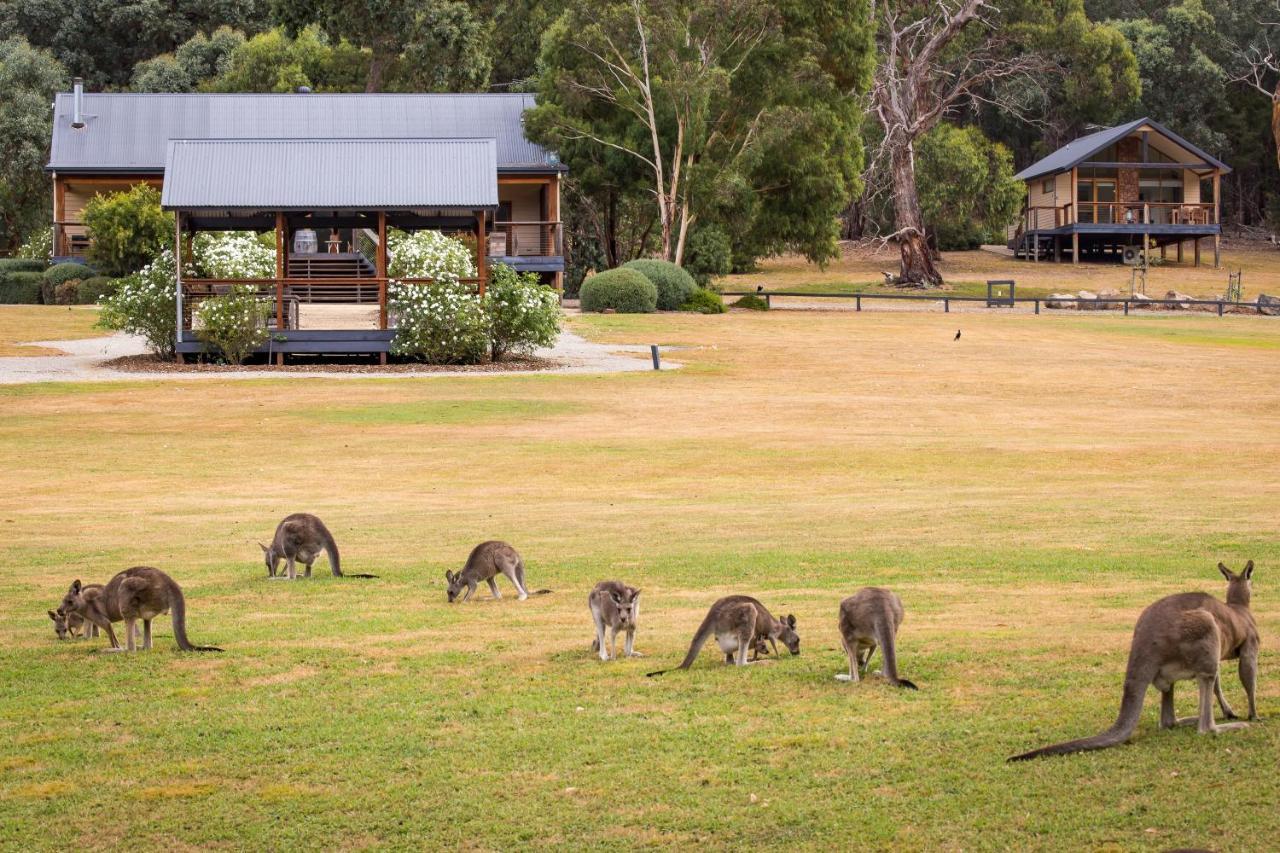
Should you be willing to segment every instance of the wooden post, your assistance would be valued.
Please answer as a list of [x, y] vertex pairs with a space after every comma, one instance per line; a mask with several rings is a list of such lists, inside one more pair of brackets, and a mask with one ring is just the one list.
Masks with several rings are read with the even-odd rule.
[[1072, 239], [1073, 264], [1079, 264], [1080, 260], [1080, 247], [1079, 232], [1072, 232]]
[[1201, 238], [1197, 237], [1194, 241], [1194, 265], [1198, 268], [1201, 264], [1201, 257], [1200, 242]]
[[[387, 252], [386, 215], [385, 211], [379, 211], [377, 220], [378, 226], [378, 244], [375, 264], [376, 272], [379, 282], [379, 330], [387, 330], [387, 304], [388, 292], [387, 269]], [[382, 351], [379, 355], [379, 365], [387, 365], [387, 353]]]
[[1180, 239], [1177, 244], [1176, 255], [1176, 259], [1179, 264], [1183, 263], [1184, 241]]
[[[559, 175], [557, 172], [552, 178], [547, 190], [547, 197], [548, 219], [553, 223], [551, 237], [553, 254], [563, 255], [563, 249], [562, 245], [563, 233], [560, 223], [560, 186]], [[563, 272], [556, 272], [554, 278], [554, 286], [557, 292], [563, 293]]]
[[[55, 222], [61, 222], [65, 220], [65, 184], [63, 179], [54, 174], [54, 184], [53, 218]], [[53, 226], [53, 239], [52, 254], [56, 257], [65, 254], [64, 245], [65, 226], [59, 224]]]
[[1214, 211], [1213, 219], [1214, 223], [1220, 225], [1220, 195], [1221, 173], [1221, 169], [1215, 169], [1213, 177]]
[[175, 214], [175, 258], [180, 259], [175, 263], [176, 313], [175, 350], [175, 361], [181, 364], [184, 356], [176, 350], [176, 344], [183, 342], [184, 318], [184, 305], [182, 287], [181, 239], [182, 217], [182, 212], [178, 210]]
[[477, 212], [477, 268], [479, 280], [479, 293], [482, 297], [486, 293], [487, 281], [487, 271], [485, 219], [486, 215], [484, 210]]
[[1221, 243], [1220, 234], [1214, 234], [1213, 238], [1214, 252], [1214, 269], [1220, 269], [1221, 267], [1220, 253]]
[[[276, 219], [276, 267], [275, 290], [276, 312], [276, 335], [284, 332], [284, 320], [283, 299], [284, 279], [287, 266], [286, 262], [285, 217], [284, 212], [277, 212]], [[276, 354], [276, 363], [281, 367], [284, 363], [284, 353]]]

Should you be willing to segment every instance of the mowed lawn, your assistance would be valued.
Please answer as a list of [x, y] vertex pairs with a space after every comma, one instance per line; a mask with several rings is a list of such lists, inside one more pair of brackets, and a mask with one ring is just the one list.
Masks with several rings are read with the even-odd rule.
[[[1273, 849], [1280, 825], [1280, 654], [1280, 387], [1276, 370], [1280, 323], [1263, 317], [774, 313], [574, 318], [574, 329], [600, 340], [685, 347], [665, 354], [686, 367], [656, 374], [361, 380], [172, 381], [0, 387], [0, 847], [22, 849], [667, 847], [841, 849]], [[1255, 559], [1255, 613], [1263, 639], [1259, 685], [1260, 725], [1214, 737], [1157, 729], [1158, 695], [1151, 693], [1135, 740], [1108, 751], [1009, 766], [1007, 755], [1101, 730], [1114, 720], [1132, 625], [1144, 605], [1177, 590], [1223, 591], [1217, 561], [1236, 567]], [[103, 640], [57, 643], [46, 615], [73, 578], [96, 582], [137, 563], [161, 567], [185, 585], [192, 641], [225, 646], [225, 654], [179, 654], [163, 617], [152, 653], [102, 655]], [[803, 654], [740, 670], [724, 667], [708, 649], [692, 670], [647, 680], [645, 671], [677, 664], [709, 603], [724, 593], [755, 593], [777, 614], [796, 614]], [[870, 583], [898, 590], [906, 606], [898, 658], [920, 692], [833, 680], [846, 665], [835, 626], [839, 600]], [[347, 571], [380, 573], [380, 580], [333, 579], [321, 560], [314, 580], [268, 582], [259, 549], [282, 515], [316, 511], [337, 534]], [[447, 605], [443, 575], [486, 538], [507, 539], [526, 556], [530, 586], [555, 591], [520, 603], [502, 580], [503, 600]], [[591, 656], [587, 591], [605, 577], [642, 587], [638, 660], [602, 663]], [[1245, 700], [1231, 663], [1223, 684], [1238, 712]], [[1190, 684], [1179, 687], [1179, 714], [1195, 710]]]

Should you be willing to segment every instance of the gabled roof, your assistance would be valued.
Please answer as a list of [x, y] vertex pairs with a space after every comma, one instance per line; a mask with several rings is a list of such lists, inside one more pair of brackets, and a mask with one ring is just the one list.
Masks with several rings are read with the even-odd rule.
[[159, 173], [164, 167], [168, 141], [177, 139], [494, 139], [499, 171], [550, 171], [563, 169], [555, 155], [525, 138], [522, 114], [536, 103], [532, 94], [235, 94], [87, 93], [83, 95], [84, 128], [72, 129], [73, 95], [60, 92], [56, 98], [49, 170], [66, 172]]
[[496, 144], [493, 139], [458, 140], [388, 139], [362, 140], [254, 139], [246, 140], [171, 140], [167, 146], [162, 204], [167, 209], [241, 210], [246, 209], [287, 210], [363, 209], [392, 210], [457, 209], [469, 211], [498, 206]]
[[1124, 138], [1142, 126], [1148, 126], [1171, 141], [1225, 172], [1231, 172], [1231, 168], [1157, 122], [1145, 117], [1124, 124], [1102, 130], [1076, 139], [1015, 175], [1016, 180], [1032, 180], [1038, 177], [1067, 171], [1087, 160], [1095, 153]]

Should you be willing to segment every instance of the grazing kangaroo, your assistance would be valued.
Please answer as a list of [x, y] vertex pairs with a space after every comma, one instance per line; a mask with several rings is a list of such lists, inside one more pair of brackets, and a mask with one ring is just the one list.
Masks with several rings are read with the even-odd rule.
[[490, 540], [477, 545], [471, 552], [462, 570], [456, 573], [446, 570], [445, 575], [448, 585], [447, 597], [450, 603], [455, 602], [465, 586], [466, 593], [461, 600], [465, 602], [471, 598], [481, 581], [486, 581], [495, 600], [501, 598], [495, 579], [499, 573], [507, 577], [517, 589], [519, 600], [525, 600], [531, 595], [549, 594], [552, 590], [542, 589], [532, 593], [527, 591], [524, 581], [524, 562], [516, 550], [505, 542]]
[[[684, 660], [676, 669], [689, 669], [707, 640], [714, 636], [725, 657], [726, 664], [747, 665], [748, 652], [754, 650], [758, 653], [766, 638], [771, 641], [782, 640], [792, 655], [800, 654], [800, 640], [795, 630], [796, 618], [789, 614], [785, 620], [778, 620], [757, 600], [748, 596], [735, 595], [722, 598], [714, 603], [696, 632]], [[647, 673], [649, 677], [661, 675], [674, 670], [663, 670]]]
[[891, 685], [911, 689], [918, 689], [914, 683], [898, 676], [896, 656], [896, 635], [904, 614], [901, 599], [894, 593], [884, 588], [868, 587], [843, 600], [839, 610], [839, 627], [843, 646], [848, 656], [849, 674], [837, 674], [837, 680], [856, 682], [866, 673], [872, 656], [879, 646], [884, 661], [883, 672], [886, 679]]
[[127, 651], [136, 651], [137, 620], [142, 620], [143, 649], [152, 649], [151, 622], [154, 617], [171, 612], [175, 639], [179, 648], [184, 651], [223, 651], [217, 647], [192, 645], [187, 638], [185, 622], [185, 600], [180, 586], [166, 573], [150, 567], [133, 567], [117, 574], [103, 587], [93, 590], [75, 580], [63, 600], [62, 608], [68, 613], [74, 612], [107, 632], [111, 647], [108, 651], [122, 651], [112, 627], [113, 622], [125, 621]]
[[[1220, 682], [1220, 661], [1239, 658], [1239, 676], [1247, 695], [1249, 720], [1257, 720], [1255, 693], [1259, 636], [1250, 609], [1252, 561], [1248, 562], [1241, 573], [1235, 574], [1220, 562], [1218, 568], [1228, 582], [1226, 604], [1205, 593], [1182, 593], [1162, 598], [1142, 611], [1135, 627], [1125, 678], [1122, 701], [1116, 722], [1107, 730], [1095, 736], [1051, 745], [1009, 758], [1014, 761], [1107, 748], [1125, 742], [1135, 732], [1148, 686], [1154, 685], [1161, 694], [1160, 726], [1164, 728], [1195, 723], [1201, 735], [1245, 727], [1247, 722], [1216, 724], [1212, 713], [1215, 693], [1226, 719], [1238, 719], [1226, 701]], [[1199, 690], [1199, 716], [1180, 719], [1175, 717], [1173, 688], [1175, 681], [1196, 679]]]
[[[596, 636], [592, 644], [592, 650], [597, 651], [602, 662], [616, 657], [616, 636], [619, 631], [625, 631], [624, 652], [626, 657], [642, 656], [633, 649], [639, 611], [639, 590], [618, 581], [602, 581], [595, 586], [588, 599], [589, 608], [595, 625]], [[605, 645], [605, 629], [610, 629], [609, 646]]]
[[47, 614], [53, 622], [55, 632], [59, 640], [74, 639], [79, 637], [84, 621], [78, 614], [69, 614], [59, 608], [58, 610], [48, 610]]
[[277, 573], [280, 560], [285, 560], [288, 580], [296, 580], [295, 562], [301, 562], [305, 567], [305, 578], [311, 578], [313, 562], [322, 551], [326, 554], [333, 577], [376, 578], [373, 574], [342, 574], [339, 553], [335, 542], [329, 530], [317, 516], [306, 513], [295, 513], [284, 518], [277, 527], [270, 547], [259, 542], [270, 579], [286, 577]]

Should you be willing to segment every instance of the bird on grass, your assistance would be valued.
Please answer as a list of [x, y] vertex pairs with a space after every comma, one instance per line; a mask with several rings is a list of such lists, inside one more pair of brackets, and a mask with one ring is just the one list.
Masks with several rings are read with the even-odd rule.
[[756, 293], [759, 294], [763, 293], [764, 289], [763, 285], [758, 285], [756, 289]]
[[953, 341], [957, 341], [960, 340], [961, 336], [961, 332], [962, 331], [958, 330], [957, 331], [953, 340]]

